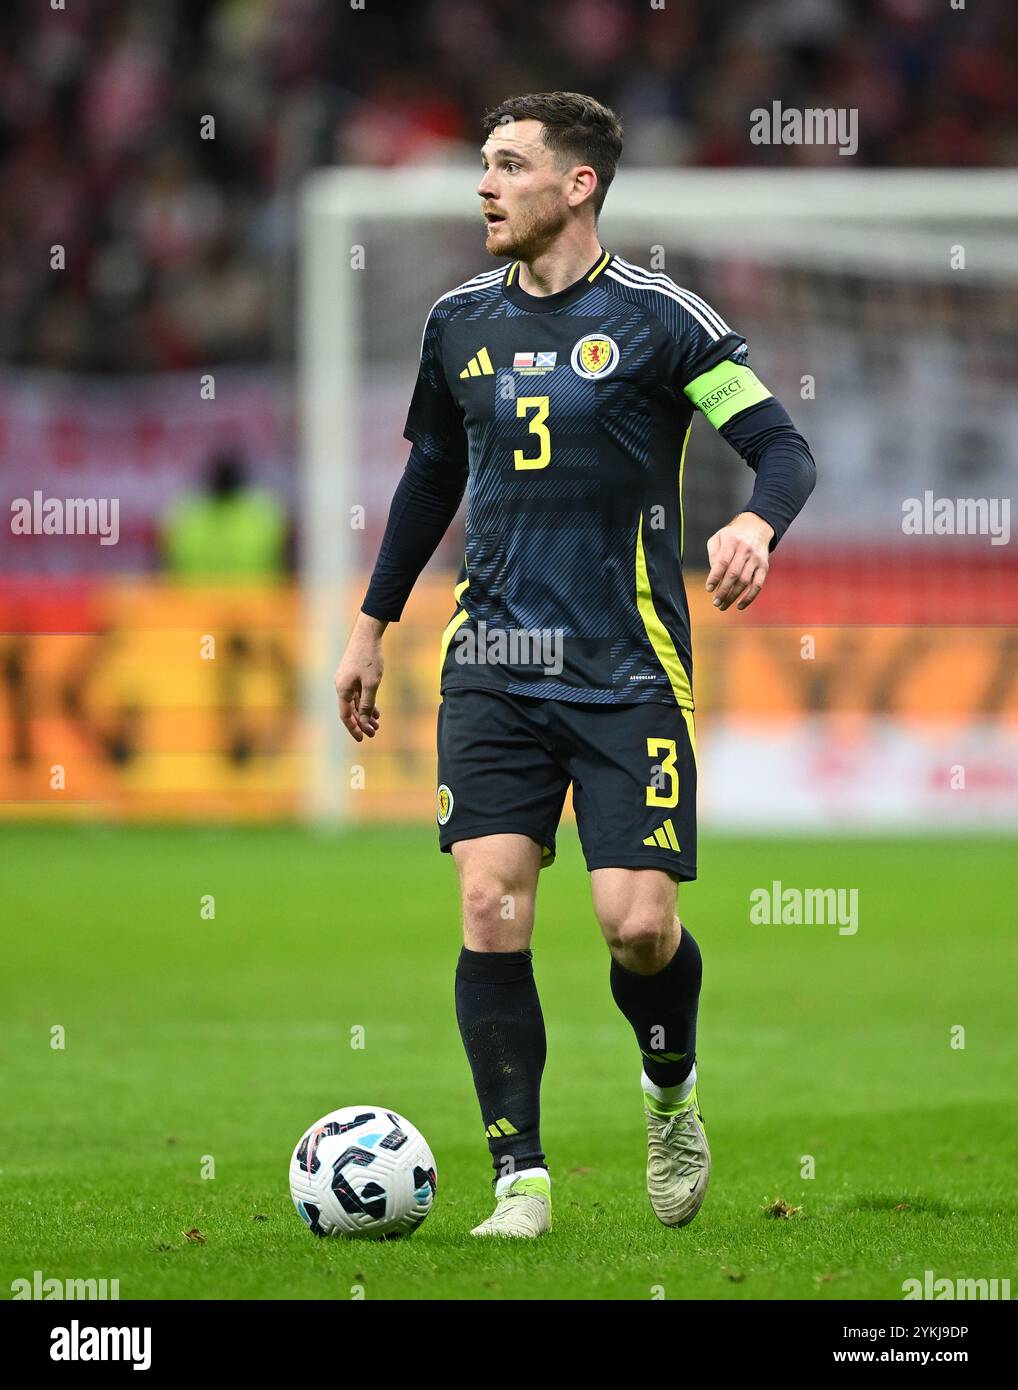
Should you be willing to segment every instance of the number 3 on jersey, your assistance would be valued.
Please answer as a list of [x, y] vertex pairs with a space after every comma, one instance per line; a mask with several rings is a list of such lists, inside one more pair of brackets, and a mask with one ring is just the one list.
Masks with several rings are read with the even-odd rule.
[[513, 450], [514, 463], [517, 470], [545, 468], [550, 463], [551, 441], [547, 421], [549, 409], [549, 396], [528, 396], [517, 398], [516, 407], [517, 418], [526, 418], [530, 412], [534, 412], [529, 418], [529, 432], [537, 436], [538, 446], [538, 454], [528, 456], [520, 449]]

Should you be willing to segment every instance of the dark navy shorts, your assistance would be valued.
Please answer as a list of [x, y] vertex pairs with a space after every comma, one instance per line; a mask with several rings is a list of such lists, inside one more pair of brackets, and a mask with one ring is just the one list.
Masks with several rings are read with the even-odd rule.
[[543, 847], [543, 866], [554, 860], [556, 832], [570, 783], [579, 834], [588, 870], [607, 867], [660, 868], [682, 881], [696, 878], [696, 778], [695, 735], [692, 712], [661, 703], [597, 705], [542, 700], [479, 689], [447, 689], [438, 714], [438, 816], [440, 849], [447, 853], [457, 841], [504, 833], [525, 834]]

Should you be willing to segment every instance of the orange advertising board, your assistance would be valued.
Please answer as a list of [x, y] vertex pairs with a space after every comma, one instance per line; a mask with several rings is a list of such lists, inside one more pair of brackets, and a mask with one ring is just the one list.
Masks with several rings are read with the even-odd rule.
[[[28, 595], [5, 594], [0, 652], [0, 812], [5, 817], [71, 817], [236, 820], [285, 818], [300, 815], [313, 732], [300, 707], [305, 646], [301, 594], [292, 587], [197, 589], [152, 582], [108, 582], [52, 592], [37, 583]], [[701, 746], [709, 759], [712, 735], [737, 730], [775, 737], [808, 725], [849, 747], [860, 729], [879, 723], [908, 735], [927, 728], [982, 729], [1012, 741], [1018, 736], [1018, 630], [1005, 627], [770, 627], [748, 623], [735, 611], [719, 614], [691, 577], [697, 710]], [[344, 741], [336, 775], [350, 786], [349, 810], [356, 818], [431, 818], [433, 810], [439, 638], [453, 608], [450, 580], [426, 578], [418, 585], [402, 622], [387, 633], [381, 737], [369, 745]]]

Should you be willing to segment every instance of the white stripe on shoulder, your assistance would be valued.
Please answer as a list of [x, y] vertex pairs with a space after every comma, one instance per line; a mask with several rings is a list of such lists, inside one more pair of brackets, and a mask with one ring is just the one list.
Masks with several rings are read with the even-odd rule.
[[668, 289], [690, 304], [696, 306], [711, 322], [722, 335], [732, 331], [720, 314], [714, 308], [693, 292], [676, 284], [671, 278], [661, 272], [652, 272], [616, 257], [632, 277], [644, 281], [649, 285], [655, 285]]
[[477, 292], [491, 287], [505, 276], [510, 267], [503, 267], [479, 274], [442, 295], [435, 301], [436, 305], [451, 297]]
[[664, 273], [652, 272], [616, 257], [616, 263], [622, 265], [633, 277], [645, 280], [649, 285], [654, 284], [669, 289], [691, 304], [697, 306], [704, 315], [711, 321], [722, 335], [732, 331], [729, 326], [715, 309], [692, 291], [679, 286]]
[[420, 352], [424, 353], [424, 341], [427, 337], [428, 326], [435, 311], [443, 301], [457, 295], [472, 295], [483, 289], [490, 289], [508, 274], [510, 261], [509, 265], [503, 265], [496, 270], [486, 270], [470, 279], [464, 279], [462, 286], [457, 284], [455, 289], [446, 289], [445, 295], [439, 295], [424, 319], [424, 330], [420, 336]]
[[435, 309], [439, 304], [452, 297], [481, 291], [492, 287], [505, 277], [510, 267], [505, 266], [487, 272], [483, 272], [442, 295], [433, 304], [426, 315], [424, 329], [422, 333], [420, 354], [423, 354], [423, 347], [428, 325]]
[[691, 290], [677, 285], [671, 278], [662, 272], [653, 272], [617, 257], [617, 261], [633, 276], [669, 289], [695, 304], [724, 332], [732, 331], [719, 312]]
[[721, 335], [696, 307], [677, 293], [660, 285], [634, 279], [625, 274], [618, 273], [612, 266], [604, 272], [607, 277], [614, 279], [630, 288], [636, 288], [660, 294], [676, 302], [701, 324], [712, 340], [716, 341]]

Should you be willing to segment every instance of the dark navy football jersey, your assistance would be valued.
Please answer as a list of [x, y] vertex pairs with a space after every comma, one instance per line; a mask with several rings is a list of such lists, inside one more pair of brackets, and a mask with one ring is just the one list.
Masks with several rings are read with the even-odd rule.
[[545, 298], [528, 294], [518, 285], [518, 263], [477, 276], [441, 297], [429, 313], [405, 436], [431, 458], [468, 473], [465, 558], [456, 589], [457, 609], [443, 635], [441, 689], [481, 687], [524, 696], [591, 703], [665, 702], [693, 708], [689, 615], [682, 577], [682, 472], [693, 412], [698, 407], [718, 429], [740, 412], [771, 397], [746, 364], [746, 343], [708, 304], [661, 273], [645, 271], [606, 251], [577, 283]]

